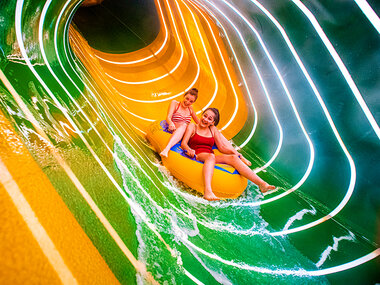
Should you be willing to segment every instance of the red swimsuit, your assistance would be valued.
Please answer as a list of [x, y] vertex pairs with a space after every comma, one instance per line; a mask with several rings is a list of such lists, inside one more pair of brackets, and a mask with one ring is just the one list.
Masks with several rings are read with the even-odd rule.
[[215, 142], [214, 137], [206, 137], [198, 135], [195, 131], [195, 133], [189, 140], [188, 144], [190, 148], [194, 149], [196, 154], [203, 153], [213, 153], [212, 146], [213, 146]]

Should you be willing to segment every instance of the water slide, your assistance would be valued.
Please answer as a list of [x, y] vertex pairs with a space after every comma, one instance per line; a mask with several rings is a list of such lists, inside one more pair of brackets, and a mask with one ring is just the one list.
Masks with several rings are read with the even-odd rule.
[[[83, 4], [79, 0], [43, 1], [10, 0], [0, 2], [0, 118], [1, 284], [119, 284], [374, 284], [380, 281], [380, 200], [379, 189], [380, 131], [378, 123], [380, 119], [380, 37], [379, 2], [360, 0], [353, 1], [157, 0], [124, 1], [106, 0]], [[179, 99], [190, 87], [198, 87], [200, 96], [194, 107], [198, 114], [210, 105], [221, 110], [220, 130], [252, 163], [251, 169], [279, 188], [263, 196], [252, 182], [238, 199], [209, 202], [177, 180], [163, 167], [160, 158], [145, 138], [146, 129], [154, 120], [164, 119], [170, 100]]]

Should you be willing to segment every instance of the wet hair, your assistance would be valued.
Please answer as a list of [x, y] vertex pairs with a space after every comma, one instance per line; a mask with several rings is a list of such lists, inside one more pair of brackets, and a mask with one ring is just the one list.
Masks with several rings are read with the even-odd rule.
[[189, 94], [195, 97], [194, 103], [197, 99], [198, 97], [198, 90], [197, 88], [193, 88], [189, 90], [184, 94], [185, 97], [188, 93]]
[[214, 114], [215, 115], [214, 118], [214, 126], [217, 126], [219, 122], [220, 118], [219, 110], [216, 108], [206, 108], [208, 109], [204, 110], [202, 114], [204, 114], [207, 110], [211, 110]]

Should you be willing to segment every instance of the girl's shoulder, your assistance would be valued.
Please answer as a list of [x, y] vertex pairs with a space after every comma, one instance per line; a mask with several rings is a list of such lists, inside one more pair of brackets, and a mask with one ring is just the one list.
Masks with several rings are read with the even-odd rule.
[[214, 137], [217, 133], [218, 134], [219, 131], [216, 126], [213, 125], [209, 127], [212, 134]]
[[193, 136], [196, 130], [196, 126], [192, 121], [191, 123], [187, 125], [186, 129], [186, 133], [189, 134], [191, 135], [189, 136]]
[[179, 102], [175, 100], [173, 100], [170, 102], [169, 109], [172, 110], [174, 113], [179, 107]]

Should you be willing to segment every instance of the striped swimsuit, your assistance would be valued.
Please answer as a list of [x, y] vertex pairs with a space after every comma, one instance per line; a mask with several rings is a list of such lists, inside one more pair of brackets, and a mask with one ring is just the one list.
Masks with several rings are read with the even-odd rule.
[[172, 122], [179, 124], [184, 123], [189, 124], [191, 121], [192, 116], [192, 112], [191, 112], [190, 108], [188, 108], [190, 113], [189, 115], [184, 115], [178, 112], [178, 110], [180, 106], [181, 103], [180, 102], [177, 106], [177, 107], [172, 116]]

